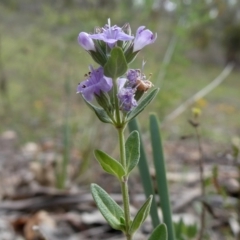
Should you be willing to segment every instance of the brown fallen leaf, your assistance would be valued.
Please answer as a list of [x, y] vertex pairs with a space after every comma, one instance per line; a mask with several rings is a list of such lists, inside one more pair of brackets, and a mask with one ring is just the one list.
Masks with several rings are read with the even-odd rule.
[[29, 218], [28, 219], [24, 227], [24, 231], [23, 232], [26, 239], [27, 240], [44, 240], [46, 239], [42, 236], [44, 232], [38, 231], [35, 229], [40, 229], [42, 230], [46, 229], [50, 231], [54, 231], [55, 227], [56, 229], [56, 224], [53, 218], [45, 211], [41, 210]]

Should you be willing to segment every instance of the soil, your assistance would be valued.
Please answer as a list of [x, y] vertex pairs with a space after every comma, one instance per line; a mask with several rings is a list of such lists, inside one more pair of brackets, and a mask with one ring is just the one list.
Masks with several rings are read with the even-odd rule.
[[[69, 176], [66, 190], [55, 189], [55, 175], [56, 162], [61, 153], [56, 151], [53, 141], [49, 140], [43, 143], [28, 143], [23, 146], [19, 145], [18, 136], [14, 131], [5, 131], [0, 137], [0, 240], [11, 240], [62, 239], [66, 240], [93, 239], [125, 239], [121, 233], [112, 229], [107, 224], [97, 209], [92, 199], [89, 188], [89, 177], [79, 179], [75, 177], [76, 160], [82, 155], [73, 150], [71, 162], [68, 170]], [[164, 145], [174, 222], [182, 218], [187, 226], [194, 223], [199, 224], [199, 209], [203, 200], [207, 212], [206, 219], [206, 234], [212, 239], [233, 239], [235, 229], [230, 225], [235, 216], [237, 200], [236, 196], [239, 192], [238, 176], [231, 150], [215, 144], [206, 142], [202, 144], [207, 196], [203, 199], [201, 195], [199, 176], [199, 160], [200, 156], [196, 142], [191, 138], [166, 142]], [[112, 197], [121, 204], [120, 189], [117, 182], [112, 177], [97, 170], [91, 173], [92, 178], [108, 192], [112, 193]], [[145, 199], [141, 184], [141, 180], [136, 171], [130, 179], [131, 214], [134, 215]], [[149, 217], [139, 232], [135, 235], [135, 239], [146, 239], [151, 230], [151, 221]], [[154, 182], [154, 170], [149, 163], [152, 176]], [[237, 221], [234, 222], [239, 226]]]

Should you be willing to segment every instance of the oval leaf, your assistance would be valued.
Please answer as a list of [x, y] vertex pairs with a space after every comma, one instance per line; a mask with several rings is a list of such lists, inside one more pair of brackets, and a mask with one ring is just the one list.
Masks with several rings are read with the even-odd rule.
[[111, 51], [110, 56], [107, 62], [104, 67], [104, 75], [111, 78], [115, 79], [118, 77], [123, 75], [127, 70], [128, 66], [123, 52], [121, 48], [118, 47], [114, 47]]
[[142, 112], [147, 105], [152, 101], [158, 92], [160, 90], [157, 88], [153, 90], [149, 93], [148, 94], [145, 98], [141, 100], [136, 108], [131, 111], [127, 118], [127, 121], [129, 121], [135, 117], [141, 112]]
[[127, 169], [127, 174], [129, 174], [134, 168], [138, 163], [139, 162], [140, 154], [140, 145], [139, 134], [137, 131], [133, 131], [129, 136], [125, 144], [126, 153]]
[[151, 195], [144, 204], [139, 210], [134, 219], [131, 225], [129, 230], [130, 234], [133, 234], [141, 225], [145, 220], [147, 217], [149, 213], [151, 205], [152, 199], [152, 195]]
[[109, 196], [107, 192], [104, 191], [101, 187], [96, 184], [91, 184], [91, 191], [95, 202], [98, 208], [104, 217], [111, 227], [115, 229], [124, 231], [125, 227], [123, 224], [124, 214], [124, 213], [121, 207]]
[[164, 223], [159, 225], [153, 230], [153, 231], [149, 238], [147, 239], [150, 240], [167, 240], [168, 236], [167, 235], [167, 229], [165, 224]]
[[105, 153], [99, 150], [95, 150], [94, 154], [97, 160], [105, 171], [119, 178], [120, 179], [125, 175], [126, 175], [125, 171], [122, 165], [116, 160], [111, 157]]

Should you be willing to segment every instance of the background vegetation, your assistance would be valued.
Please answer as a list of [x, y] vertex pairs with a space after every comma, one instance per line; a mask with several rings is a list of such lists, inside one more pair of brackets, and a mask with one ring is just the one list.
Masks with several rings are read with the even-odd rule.
[[[130, 23], [134, 34], [138, 26], [143, 25], [158, 33], [158, 38], [155, 44], [144, 49], [132, 67], [140, 68], [142, 59], [146, 59], [145, 74], [153, 74], [151, 79], [155, 85], [162, 88], [157, 98], [139, 119], [144, 132], [147, 127], [146, 118], [150, 110], [156, 112], [163, 124], [163, 134], [165, 140], [177, 139], [183, 135], [187, 135], [192, 133], [187, 123], [190, 113], [190, 107], [180, 116], [170, 121], [164, 121], [167, 115], [187, 99], [211, 82], [214, 78], [218, 76], [228, 62], [235, 62], [235, 69], [226, 80], [203, 99], [198, 100], [193, 106], [202, 108], [202, 137], [217, 143], [229, 143], [231, 138], [240, 134], [239, 71], [240, 34], [238, 2], [223, 0], [193, 1], [189, 0], [177, 1], [155, 1], [151, 0], [133, 1], [105, 1], [57, 0], [59, 1], [1, 0], [0, 5], [0, 74], [1, 91], [0, 100], [0, 132], [11, 130], [16, 131], [21, 143], [32, 141], [38, 142], [50, 138], [59, 143], [60, 149], [63, 139], [63, 128], [66, 122], [66, 112], [71, 139], [70, 146], [78, 148], [83, 154], [88, 154], [89, 150], [97, 144], [99, 148], [115, 149], [115, 139], [109, 139], [110, 129], [99, 122], [85, 105], [80, 96], [76, 94], [76, 85], [83, 80], [91, 59], [77, 43], [77, 36], [80, 31], [92, 32], [95, 26], [103, 26], [110, 17], [113, 24], [122, 25], [126, 22]], [[174, 42], [173, 54], [169, 65], [163, 62], [166, 51], [172, 39]], [[111, 141], [100, 141], [106, 137]]]

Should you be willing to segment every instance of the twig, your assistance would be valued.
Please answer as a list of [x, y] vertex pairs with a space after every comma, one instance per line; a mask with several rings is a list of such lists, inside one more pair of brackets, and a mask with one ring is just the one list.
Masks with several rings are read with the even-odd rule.
[[197, 142], [199, 154], [199, 172], [201, 189], [202, 207], [201, 211], [200, 224], [200, 228], [199, 233], [198, 240], [202, 240], [203, 238], [204, 233], [205, 229], [205, 208], [204, 204], [205, 196], [205, 192], [204, 173], [204, 169], [203, 152], [200, 135], [199, 132], [199, 127], [200, 125], [198, 119], [200, 113], [201, 115], [201, 112], [195, 110], [195, 112], [193, 109], [193, 119], [190, 119], [189, 121], [190, 125], [194, 128], [196, 137], [197, 138]]
[[234, 67], [234, 64], [230, 63], [229, 63], [219, 75], [219, 76], [214, 79], [211, 83], [201, 90], [188, 99], [171, 113], [164, 119], [164, 123], [168, 121], [170, 121], [174, 119], [182, 113], [192, 104], [206, 95], [214, 89], [222, 82], [227, 78], [232, 71]]
[[[199, 159], [199, 166], [200, 178], [201, 190], [201, 194], [204, 202], [205, 195], [205, 191], [204, 174], [204, 168], [203, 155], [203, 151], [202, 149], [200, 135], [198, 130], [198, 126], [194, 126], [195, 130], [198, 144], [198, 148], [200, 156]], [[201, 240], [203, 237], [204, 232], [205, 228], [205, 207], [203, 202], [202, 204], [201, 221], [200, 229], [199, 240]]]

